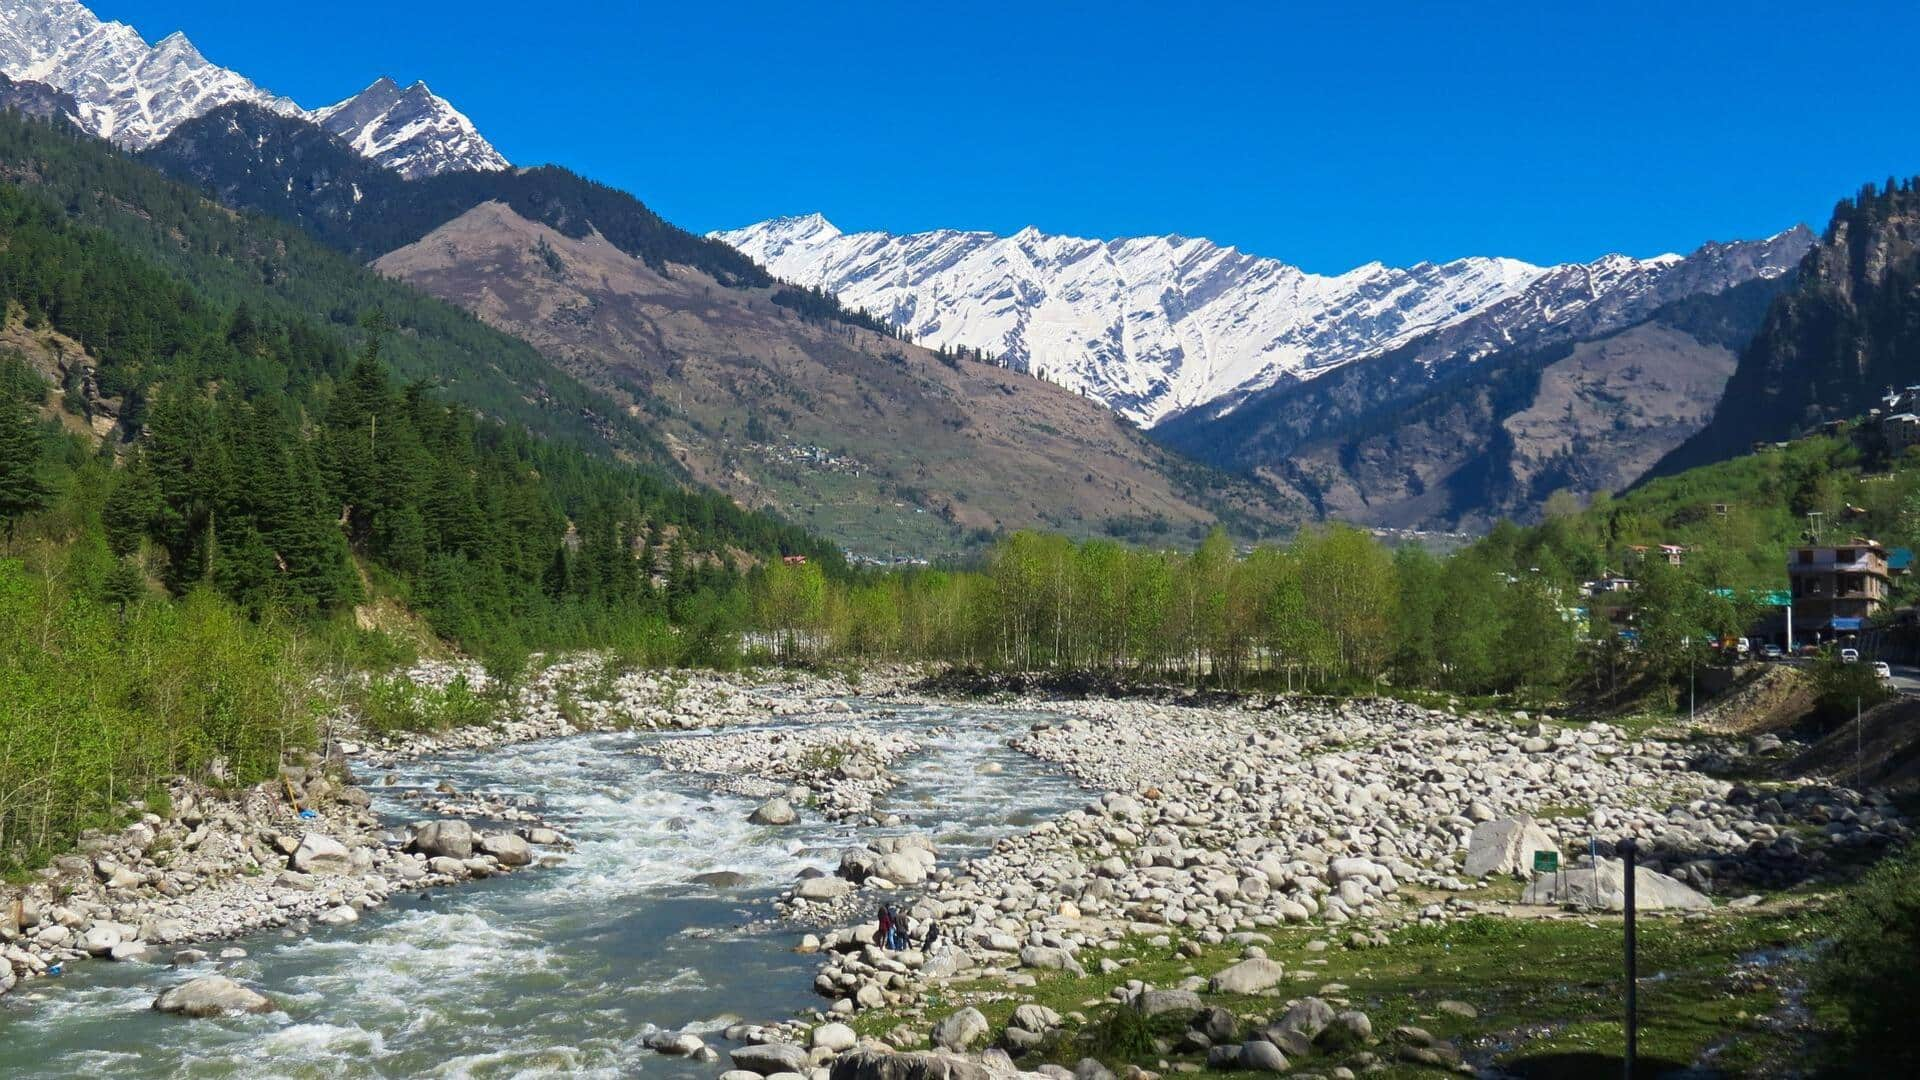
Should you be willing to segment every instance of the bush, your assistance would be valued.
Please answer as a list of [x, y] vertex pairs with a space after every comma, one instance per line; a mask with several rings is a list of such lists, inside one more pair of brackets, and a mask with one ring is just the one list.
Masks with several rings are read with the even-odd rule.
[[1814, 665], [1812, 671], [1817, 713], [1822, 720], [1831, 723], [1851, 721], [1859, 710], [1869, 709], [1892, 696], [1892, 691], [1879, 680], [1868, 662], [1843, 663], [1831, 652]]
[[1902, 855], [1885, 860], [1848, 894], [1833, 916], [1834, 935], [1815, 967], [1815, 984], [1821, 993], [1840, 1007], [1846, 1017], [1843, 1033], [1853, 1071], [1866, 1075], [1920, 1075], [1920, 1041], [1913, 1040], [1910, 1029], [1913, 1004], [1920, 996], [1920, 849], [1910, 849]]
[[432, 732], [493, 722], [499, 716], [499, 706], [496, 702], [474, 692], [464, 676], [456, 677], [444, 690], [416, 684], [403, 676], [371, 678], [356, 704], [362, 725], [370, 734], [383, 735], [413, 732]]

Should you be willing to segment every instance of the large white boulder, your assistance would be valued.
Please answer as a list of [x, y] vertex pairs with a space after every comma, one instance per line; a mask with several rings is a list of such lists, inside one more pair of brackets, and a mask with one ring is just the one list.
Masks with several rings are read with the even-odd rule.
[[428, 856], [465, 860], [473, 855], [475, 839], [470, 825], [462, 820], [426, 821], [415, 825], [409, 847], [411, 851]]
[[161, 1012], [196, 1017], [207, 1017], [233, 1012], [259, 1013], [272, 1011], [274, 1007], [270, 999], [224, 976], [209, 975], [194, 979], [161, 993], [154, 1001], [153, 1008]]
[[[1622, 912], [1625, 907], [1625, 875], [1623, 863], [1617, 859], [1600, 859], [1597, 866], [1572, 868], [1555, 873], [1543, 873], [1535, 876], [1523, 892], [1522, 903], [1559, 906], [1567, 905]], [[1712, 900], [1674, 878], [1638, 865], [1635, 869], [1636, 910], [1704, 910], [1712, 907]]]
[[1251, 958], [1235, 964], [1215, 974], [1210, 980], [1209, 988], [1212, 993], [1256, 994], [1278, 985], [1284, 979], [1284, 967], [1278, 962], [1264, 958]]
[[1523, 816], [1483, 822], [1475, 826], [1470, 836], [1464, 872], [1468, 877], [1483, 878], [1493, 874], [1524, 875], [1532, 872], [1535, 853], [1543, 851], [1559, 852], [1557, 846], [1531, 817]]
[[291, 868], [302, 873], [344, 872], [350, 868], [350, 851], [345, 845], [329, 836], [314, 832], [308, 832], [301, 838], [290, 859]]

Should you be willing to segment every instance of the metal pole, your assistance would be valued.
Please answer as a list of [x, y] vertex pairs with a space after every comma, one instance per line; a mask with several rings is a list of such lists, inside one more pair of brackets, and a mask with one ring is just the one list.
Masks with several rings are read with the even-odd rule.
[[1637, 841], [1630, 837], [1621, 841], [1618, 846], [1624, 864], [1624, 933], [1626, 988], [1625, 1047], [1624, 1074], [1627, 1080], [1633, 1080], [1636, 1072], [1637, 1044], [1637, 1009], [1636, 872]]
[[1862, 718], [1861, 699], [1857, 695], [1856, 700], [1856, 778], [1855, 791], [1862, 791], [1862, 731], [1863, 723]]

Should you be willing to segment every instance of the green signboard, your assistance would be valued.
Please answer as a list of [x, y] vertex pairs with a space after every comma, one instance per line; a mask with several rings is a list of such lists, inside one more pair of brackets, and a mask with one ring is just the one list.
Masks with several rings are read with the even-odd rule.
[[1556, 872], [1559, 867], [1559, 855], [1557, 851], [1536, 851], [1533, 855], [1533, 868], [1535, 872], [1548, 873]]

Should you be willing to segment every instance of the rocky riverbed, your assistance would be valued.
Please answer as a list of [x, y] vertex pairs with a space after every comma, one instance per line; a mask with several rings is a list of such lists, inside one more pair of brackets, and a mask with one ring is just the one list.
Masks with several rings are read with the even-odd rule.
[[[1748, 787], [1703, 771], [1747, 756], [1744, 743], [1641, 741], [1605, 724], [1563, 726], [1444, 712], [1387, 702], [1308, 707], [1283, 702], [1208, 708], [1125, 701], [1028, 702], [1017, 705], [1051, 715], [1013, 742], [1021, 751], [1058, 764], [1099, 794], [1084, 806], [997, 845], [994, 851], [933, 879], [903, 908], [917, 925], [937, 924], [944, 942], [932, 952], [876, 950], [871, 921], [843, 927], [819, 938], [827, 955], [814, 986], [843, 1017], [874, 1009], [907, 1020], [891, 1039], [901, 1048], [927, 1045], [930, 999], [1004, 998], [1051, 971], [1120, 973], [1139, 942], [1159, 949], [1240, 944], [1253, 950], [1241, 965], [1166, 988], [1135, 983], [1126, 995], [1174, 994], [1179, 1008], [1199, 1008], [1196, 991], [1270, 992], [1297, 976], [1262, 961], [1257, 944], [1284, 927], [1319, 928], [1322, 943], [1337, 948], [1385, 947], [1403, 927], [1561, 908], [1618, 909], [1623, 888], [1614, 844], [1631, 835], [1643, 853], [1638, 879], [1641, 906], [1703, 916], [1761, 903], [1759, 890], [1820, 881], [1908, 836], [1909, 826], [1888, 801], [1818, 784]], [[1488, 881], [1530, 879], [1517, 901], [1485, 896]], [[861, 911], [871, 906], [845, 888], [819, 901]], [[1534, 874], [1537, 851], [1566, 859], [1557, 872]], [[792, 906], [806, 913], [809, 883], [801, 883]]]

